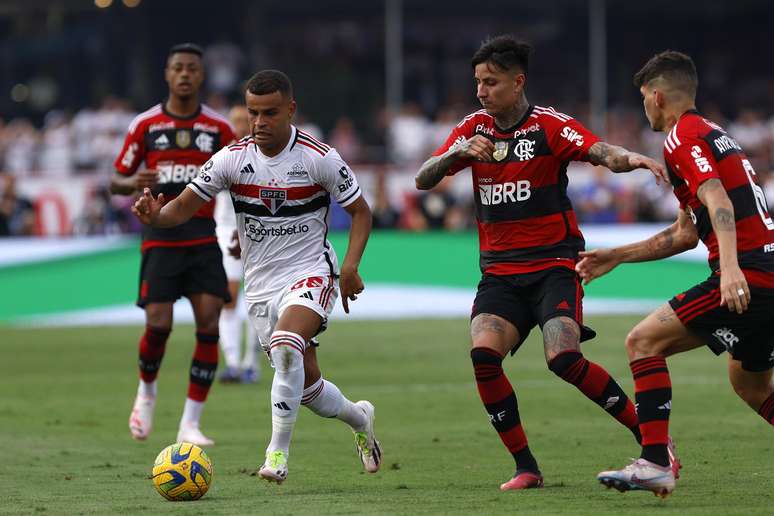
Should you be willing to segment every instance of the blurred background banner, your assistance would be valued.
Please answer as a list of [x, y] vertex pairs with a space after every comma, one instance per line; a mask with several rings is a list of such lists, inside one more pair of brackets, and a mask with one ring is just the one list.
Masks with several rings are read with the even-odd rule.
[[[469, 58], [487, 36], [512, 32], [534, 45], [527, 90], [529, 101], [572, 115], [611, 142], [660, 159], [663, 137], [649, 130], [631, 75], [654, 53], [669, 48], [688, 52], [696, 62], [701, 80], [698, 108], [729, 131], [747, 152], [771, 203], [774, 198], [774, 69], [770, 66], [774, 23], [770, 0], [744, 0], [718, 2], [654, 0], [645, 4], [601, 0], [491, 1], [475, 4], [453, 0], [440, 4], [424, 0], [255, 2], [223, 0], [215, 5], [188, 1], [126, 0], [6, 0], [0, 3], [0, 233], [0, 319], [5, 322], [68, 311], [67, 300], [54, 294], [58, 287], [74, 301], [70, 311], [131, 305], [136, 288], [138, 223], [129, 211], [132, 198], [110, 195], [107, 188], [127, 127], [136, 114], [163, 100], [168, 90], [162, 74], [168, 48], [178, 42], [193, 41], [205, 47], [205, 103], [225, 114], [232, 105], [242, 102], [241, 85], [256, 69], [277, 68], [287, 72], [294, 82], [300, 111], [294, 123], [336, 148], [355, 170], [374, 213], [375, 236], [366, 256], [367, 284], [463, 289], [466, 304], [433, 302], [437, 315], [466, 313], [478, 277], [471, 181], [464, 171], [431, 192], [416, 192], [412, 178], [422, 161], [441, 143], [462, 117], [478, 108]], [[647, 171], [618, 175], [582, 163], [569, 167], [570, 195], [591, 246], [614, 242], [621, 230], [607, 225], [652, 224], [622, 231], [630, 237], [659, 229], [675, 219], [677, 205], [670, 191], [656, 185]], [[628, 299], [633, 291], [648, 306], [676, 290], [665, 279], [663, 292], [643, 282], [644, 275], [631, 274], [626, 280], [616, 275], [589, 289], [589, 299]], [[37, 287], [43, 298], [26, 303], [7, 294], [49, 275], [52, 280]], [[330, 222], [336, 246], [343, 248], [348, 216], [334, 208]], [[432, 267], [439, 251], [458, 260], [452, 267]], [[703, 267], [697, 262], [678, 262], [650, 266], [677, 280], [659, 267]], [[422, 277], [405, 276], [412, 269]]]

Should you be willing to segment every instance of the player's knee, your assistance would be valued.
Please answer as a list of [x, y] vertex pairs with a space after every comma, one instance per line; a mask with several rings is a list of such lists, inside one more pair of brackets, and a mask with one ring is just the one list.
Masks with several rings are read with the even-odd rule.
[[655, 356], [661, 354], [661, 348], [657, 339], [655, 339], [645, 330], [639, 327], [635, 327], [628, 334], [625, 341], [625, 346], [630, 360]]
[[276, 332], [272, 334], [270, 348], [270, 356], [276, 371], [282, 373], [289, 373], [302, 368], [304, 363], [302, 351], [304, 347], [304, 341], [299, 335], [288, 332]]

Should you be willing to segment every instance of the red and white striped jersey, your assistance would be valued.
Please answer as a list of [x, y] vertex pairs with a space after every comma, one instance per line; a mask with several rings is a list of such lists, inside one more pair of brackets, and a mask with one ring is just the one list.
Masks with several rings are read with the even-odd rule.
[[[123, 147], [114, 164], [120, 175], [132, 176], [143, 161], [148, 169], [157, 169], [159, 178], [158, 184], [154, 189], [154, 194], [163, 193], [169, 201], [180, 194], [188, 183], [198, 175], [200, 166], [222, 147], [235, 141], [234, 131], [228, 120], [204, 104], [193, 116], [181, 118], [167, 112], [162, 102], [137, 116], [130, 125]], [[152, 247], [173, 245], [178, 246], [214, 242], [213, 203], [209, 203], [198, 211], [190, 221], [173, 228], [155, 228], [147, 226], [143, 228], [143, 250]]]
[[327, 218], [331, 196], [344, 208], [361, 197], [361, 190], [353, 173], [336, 150], [292, 126], [288, 145], [276, 157], [265, 157], [249, 136], [223, 149], [202, 166], [200, 175], [187, 186], [208, 202], [220, 191], [229, 190], [236, 215], [245, 275], [245, 298], [250, 303], [269, 301], [275, 293], [297, 278], [311, 276], [338, 276], [338, 261], [334, 250], [327, 239]]
[[434, 155], [441, 155], [458, 141], [481, 135], [492, 141], [495, 147], [492, 162], [458, 160], [449, 170], [450, 175], [466, 167], [471, 167], [480, 246], [480, 268], [483, 273], [502, 275], [526, 273], [559, 266], [573, 269], [578, 252], [584, 248], [584, 242], [567, 191], [567, 165], [571, 160], [588, 161], [588, 149], [600, 139], [574, 119], [549, 107], [530, 106], [523, 118], [512, 127], [505, 129], [497, 127], [494, 118], [482, 109], [464, 118], [452, 131], [445, 143], [435, 151]]
[[764, 192], [759, 184], [757, 175], [740, 145], [718, 125], [704, 118], [694, 109], [682, 115], [667, 136], [664, 145], [664, 157], [674, 190], [682, 209], [689, 209], [699, 236], [709, 250], [709, 265], [713, 271], [719, 270], [719, 249], [708, 211], [696, 195], [700, 185], [708, 179], [719, 179], [733, 205], [735, 218], [738, 261], [750, 283], [769, 288], [774, 288], [774, 223], [768, 211]]

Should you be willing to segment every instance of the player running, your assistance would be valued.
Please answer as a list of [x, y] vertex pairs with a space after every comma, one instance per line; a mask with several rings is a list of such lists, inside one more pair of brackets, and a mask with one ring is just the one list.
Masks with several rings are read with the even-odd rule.
[[594, 337], [596, 332], [583, 325], [581, 300], [584, 293], [574, 269], [578, 253], [585, 244], [567, 193], [567, 166], [570, 161], [590, 161], [620, 173], [646, 167], [659, 177], [666, 175], [662, 166], [651, 159], [601, 141], [576, 120], [549, 107], [529, 105], [525, 93], [530, 46], [509, 36], [500, 36], [485, 42], [472, 58], [478, 98], [484, 108], [465, 117], [435, 154], [425, 162], [415, 178], [418, 189], [431, 189], [445, 177], [471, 166], [480, 244], [480, 266], [483, 274], [472, 310], [471, 334], [472, 344], [471, 356], [479, 394], [494, 428], [516, 462], [516, 474], [501, 486], [502, 490], [542, 487], [544, 478], [530, 449], [520, 419], [516, 396], [501, 366], [505, 355], [514, 353], [537, 324], [542, 328], [546, 361], [550, 370], [582, 392], [640, 439], [636, 412], [629, 398], [602, 367], [584, 358], [579, 343]]
[[[354, 430], [357, 449], [366, 471], [377, 472], [381, 462], [381, 451], [374, 435], [374, 406], [368, 401], [352, 402], [343, 396], [335, 384], [323, 379], [317, 361], [315, 336], [324, 330], [340, 289], [344, 311], [349, 313], [349, 300], [355, 300], [364, 289], [358, 268], [371, 228], [371, 213], [353, 173], [336, 151], [290, 124], [296, 109], [291, 82], [283, 72], [264, 69], [247, 82], [245, 95], [252, 134], [218, 153], [202, 167], [201, 173], [178, 198], [168, 203], [162, 194], [155, 198], [147, 189], [132, 209], [144, 223], [159, 227], [174, 227], [188, 220], [202, 206], [222, 190], [230, 191], [237, 216], [237, 224], [245, 268], [245, 295], [251, 320], [275, 370], [271, 393], [272, 417], [272, 436], [259, 475], [264, 479], [281, 483], [287, 478], [290, 440], [300, 404], [321, 416], [339, 418]], [[340, 272], [336, 255], [327, 238], [326, 218], [331, 196], [351, 215], [352, 221], [348, 248]]]
[[[213, 213], [214, 202], [202, 205], [189, 222], [175, 229], [144, 228], [143, 233], [139, 296], [136, 304], [145, 310], [146, 328], [139, 345], [140, 383], [129, 421], [132, 438], [145, 440], [151, 431], [157, 392], [156, 380], [173, 322], [173, 303], [183, 295], [191, 301], [196, 323], [196, 344], [190, 371], [190, 382], [177, 440], [210, 446], [214, 442], [203, 435], [199, 428], [201, 413], [214, 377], [218, 359], [218, 319], [223, 302], [229, 298], [221, 253], [216, 240]], [[165, 77], [169, 87], [169, 98], [137, 116], [131, 124], [122, 149], [115, 162], [116, 173], [111, 180], [111, 193], [132, 195], [144, 189], [151, 189], [169, 198], [179, 195], [197, 174], [200, 166], [222, 147], [234, 141], [234, 132], [227, 120], [199, 101], [199, 90], [204, 76], [201, 47], [187, 43], [172, 47], [167, 58]], [[145, 162], [145, 169], [137, 170], [141, 162]]]
[[[219, 377], [221, 383], [256, 383], [260, 377], [260, 365], [257, 354], [258, 338], [253, 325], [248, 322], [246, 310], [240, 298], [241, 284], [243, 276], [243, 266], [241, 260], [232, 256], [232, 250], [237, 242], [236, 218], [229, 191], [222, 191], [217, 195], [214, 216], [218, 241], [223, 257], [223, 264], [228, 280], [228, 288], [231, 301], [225, 304], [221, 312], [219, 321], [220, 341], [226, 367]], [[238, 139], [250, 134], [247, 110], [244, 105], [234, 105], [229, 112], [229, 119], [235, 129]], [[240, 354], [243, 330], [246, 326], [245, 353], [240, 362]]]
[[774, 385], [771, 380], [774, 363], [774, 339], [769, 326], [774, 310], [774, 223], [767, 210], [766, 200], [753, 169], [740, 146], [721, 127], [700, 115], [694, 106], [698, 80], [694, 64], [690, 57], [679, 52], [667, 51], [652, 57], [633, 78], [642, 95], [645, 113], [652, 128], [667, 134], [664, 146], [664, 158], [680, 208], [677, 220], [671, 227], [647, 240], [612, 249], [599, 249], [582, 254], [577, 270], [586, 283], [607, 273], [621, 263], [662, 259], [695, 247], [700, 238], [709, 250], [709, 265], [712, 272], [708, 279], [678, 295], [641, 321], [628, 335], [625, 343], [634, 380], [642, 440], [641, 457], [622, 470], [601, 472], [598, 477], [601, 483], [619, 490], [649, 490], [663, 497], [671, 493], [675, 485], [673, 473], [668, 466], [668, 426], [671, 407], [671, 382], [665, 357], [706, 345], [716, 354], [729, 351], [728, 375], [736, 393], [770, 424], [774, 425]]

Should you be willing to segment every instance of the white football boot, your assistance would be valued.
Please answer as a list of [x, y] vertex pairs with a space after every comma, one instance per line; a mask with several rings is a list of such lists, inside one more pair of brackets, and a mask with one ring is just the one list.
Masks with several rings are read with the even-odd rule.
[[129, 428], [132, 436], [135, 440], [142, 441], [148, 437], [152, 428], [154, 408], [155, 408], [156, 397], [137, 394], [129, 420]]
[[670, 466], [663, 467], [641, 458], [636, 460], [622, 470], [604, 471], [598, 474], [597, 478], [601, 483], [609, 488], [614, 488], [622, 492], [632, 490], [648, 490], [665, 499], [675, 488], [675, 479]]
[[197, 445], [198, 446], [209, 446], [214, 445], [214, 441], [203, 435], [198, 426], [185, 423], [181, 423], [177, 437], [177, 442], [185, 442]]
[[288, 474], [287, 457], [285, 453], [279, 449], [273, 452], [267, 452], [265, 461], [259, 470], [259, 476], [263, 479], [269, 482], [277, 482], [275, 483], [280, 484], [286, 479]]
[[367, 418], [366, 428], [360, 432], [354, 432], [356, 448], [358, 452], [360, 459], [366, 471], [373, 474], [379, 470], [382, 460], [382, 454], [379, 441], [375, 437], [374, 429], [375, 413], [375, 407], [368, 401], [362, 400], [354, 403], [363, 410]]

